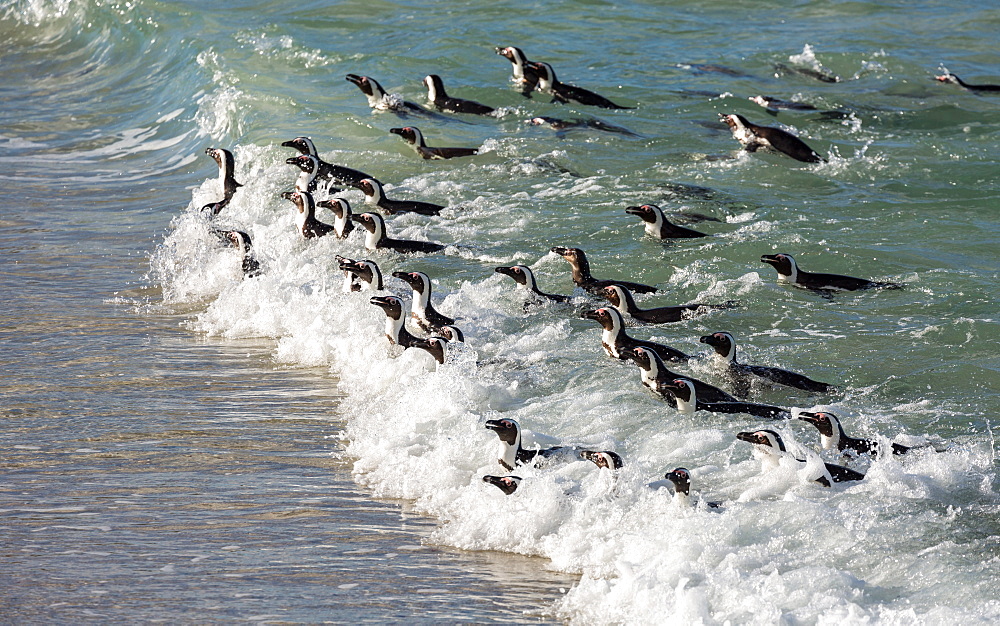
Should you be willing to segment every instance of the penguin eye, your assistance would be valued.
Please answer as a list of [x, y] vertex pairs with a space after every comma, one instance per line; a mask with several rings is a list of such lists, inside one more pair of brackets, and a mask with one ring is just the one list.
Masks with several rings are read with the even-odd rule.
[[510, 421], [506, 420], [502, 420], [501, 422], [501, 426], [505, 428], [510, 428], [512, 427], [512, 423]]

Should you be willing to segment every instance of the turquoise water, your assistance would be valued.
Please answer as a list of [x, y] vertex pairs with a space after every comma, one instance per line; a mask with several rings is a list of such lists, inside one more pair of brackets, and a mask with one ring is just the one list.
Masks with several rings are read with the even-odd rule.
[[[444, 618], [479, 621], [543, 616], [577, 622], [915, 622], [996, 621], [998, 613], [997, 477], [991, 414], [1000, 387], [996, 287], [1000, 259], [996, 202], [1000, 99], [934, 81], [944, 67], [971, 82], [999, 84], [1000, 9], [981, 4], [828, 2], [700, 3], [545, 3], [519, 8], [493, 3], [227, 3], [66, 1], [0, 3], [4, 53], [0, 139], [2, 229], [5, 457], [4, 525], [19, 541], [4, 562], [10, 601], [21, 617], [333, 619], [399, 619], [398, 606], [422, 616], [427, 585], [386, 599], [399, 580], [376, 561], [343, 590], [341, 543], [371, 540], [398, 517], [386, 504], [339, 532], [337, 502], [364, 510], [369, 497], [403, 500], [421, 529], [394, 544], [374, 542], [377, 554], [446, 553], [411, 564], [420, 580], [436, 580]], [[869, 475], [857, 485], [817, 488], [788, 467], [767, 473], [734, 433], [761, 425], [748, 417], [684, 416], [644, 391], [635, 368], [606, 359], [596, 325], [578, 312], [603, 304], [576, 290], [553, 244], [585, 248], [599, 277], [620, 276], [658, 285], [664, 293], [640, 298], [642, 306], [736, 299], [740, 307], [631, 333], [704, 354], [698, 336], [723, 329], [736, 335], [744, 361], [792, 368], [842, 388], [821, 397], [782, 388], [754, 388], [759, 402], [838, 413], [852, 434], [936, 447], [899, 458], [850, 461]], [[440, 368], [416, 350], [396, 355], [382, 341], [383, 315], [361, 294], [342, 294], [334, 254], [365, 259], [360, 239], [303, 241], [294, 231], [291, 205], [277, 196], [295, 181], [282, 140], [311, 135], [325, 159], [378, 175], [391, 195], [447, 204], [442, 217], [388, 217], [391, 233], [452, 244], [444, 255], [373, 255], [384, 272], [422, 270], [435, 280], [435, 303], [464, 329], [469, 343]], [[482, 423], [502, 415], [569, 444], [618, 450], [627, 463], [616, 480], [584, 461], [522, 471], [523, 486], [510, 498], [480, 481], [497, 472], [495, 437]], [[371, 111], [347, 73], [370, 75], [391, 92], [424, 104], [423, 75], [438, 73], [452, 94], [501, 107], [497, 118], [458, 116], [427, 120]], [[510, 66], [492, 48], [515, 44], [571, 81], [636, 109], [609, 111], [522, 98], [509, 82]], [[264, 276], [241, 281], [236, 251], [220, 248], [200, 207], [219, 198], [217, 170], [204, 151], [209, 145], [234, 150], [241, 189], [213, 225], [250, 232]], [[774, 155], [741, 153], [717, 114], [732, 113], [795, 132], [830, 161], [812, 166]], [[802, 268], [900, 282], [904, 289], [822, 296], [779, 284], [760, 254], [793, 253]], [[675, 217], [698, 212], [718, 219], [692, 225], [713, 237], [662, 243], [645, 236], [626, 205], [657, 203]], [[141, 491], [161, 528], [118, 552], [107, 546], [130, 517], [93, 504], [98, 499], [128, 500]], [[524, 294], [492, 268], [515, 263], [532, 266], [544, 291], [576, 295], [574, 305], [523, 310]], [[680, 464], [692, 470], [695, 491], [727, 505], [720, 513], [674, 506], [669, 493], [644, 487]], [[283, 592], [299, 574], [292, 568], [249, 569], [252, 563], [295, 560], [295, 537], [311, 537], [321, 575], [301, 598]], [[432, 145], [479, 146], [477, 158], [425, 163], [388, 128], [417, 124]], [[51, 567], [73, 581], [135, 565], [145, 554], [158, 555], [150, 577], [106, 576], [101, 588], [39, 585]], [[240, 581], [201, 590], [173, 563], [209, 554], [230, 554], [232, 568], [198, 572]], [[528, 126], [535, 115], [596, 117], [636, 135]], [[799, 455], [816, 454], [816, 433], [798, 420], [777, 428]], [[275, 536], [247, 543], [247, 519], [232, 522], [241, 497]], [[770, 113], [747, 99], [758, 94], [809, 103], [817, 110]], [[676, 369], [715, 382], [722, 381], [707, 358]], [[274, 472], [283, 499], [251, 489]], [[70, 555], [26, 539], [88, 544]], [[229, 373], [217, 399], [207, 390], [220, 368]], [[331, 500], [309, 500], [330, 478]], [[408, 298], [403, 282], [391, 278], [387, 289]], [[347, 191], [355, 211], [364, 206], [360, 192]], [[190, 528], [218, 525], [210, 540]], [[839, 79], [820, 82], [801, 69]]]

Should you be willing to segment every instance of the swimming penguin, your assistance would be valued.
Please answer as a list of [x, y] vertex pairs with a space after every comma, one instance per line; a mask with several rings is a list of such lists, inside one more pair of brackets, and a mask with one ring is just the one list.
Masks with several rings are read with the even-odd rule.
[[347, 238], [354, 228], [353, 220], [351, 219], [353, 214], [350, 205], [346, 199], [340, 198], [327, 199], [316, 203], [316, 206], [330, 209], [335, 214], [335, 220], [333, 226], [336, 237], [343, 239]]
[[315, 216], [315, 203], [311, 194], [304, 191], [283, 192], [280, 197], [292, 201], [297, 208], [296, 221], [296, 226], [300, 233], [307, 239], [321, 237], [336, 230], [334, 226], [318, 221]]
[[426, 241], [397, 239], [388, 237], [384, 220], [380, 215], [372, 213], [364, 213], [351, 216], [353, 221], [361, 224], [367, 232], [365, 240], [365, 246], [367, 250], [388, 249], [403, 253], [416, 253], [420, 252], [427, 253], [440, 251], [445, 249], [445, 245]]
[[639, 135], [623, 127], [610, 124], [598, 119], [592, 118], [587, 119], [583, 118], [574, 118], [569, 120], [554, 118], [546, 116], [538, 116], [525, 121], [527, 123], [536, 126], [549, 126], [561, 136], [567, 130], [581, 129], [590, 130], [597, 130], [626, 135], [634, 137], [639, 137]]
[[217, 215], [231, 200], [237, 189], [243, 185], [237, 182], [234, 175], [235, 167], [233, 154], [228, 150], [220, 148], [206, 148], [205, 153], [213, 158], [216, 162], [219, 168], [219, 177], [223, 190], [223, 199], [218, 202], [203, 206], [201, 210], [210, 212], [213, 215]]
[[779, 384], [817, 393], [825, 393], [835, 391], [836, 387], [832, 385], [811, 379], [801, 374], [774, 367], [743, 364], [736, 361], [736, 345], [734, 337], [729, 332], [716, 332], [700, 338], [700, 342], [713, 347], [717, 356], [726, 364], [727, 372], [732, 380], [737, 395], [744, 397], [748, 396], [750, 385], [750, 375], [754, 375]]
[[[841, 452], [851, 450], [859, 454], [870, 454], [873, 458], [877, 457], [881, 450], [880, 442], [874, 440], [860, 439], [849, 437], [845, 432], [838, 417], [828, 412], [800, 412], [797, 417], [815, 426], [820, 432], [822, 449], [835, 449]], [[901, 455], [906, 453], [912, 448], [892, 442], [891, 448], [893, 455]]]
[[772, 97], [759, 95], [747, 97], [749, 100], [769, 110], [781, 109], [799, 111], [817, 111], [818, 109], [814, 106], [806, 103], [784, 100]]
[[514, 265], [516, 266], [500, 267], [495, 268], [495, 272], [506, 275], [512, 278], [515, 282], [528, 288], [528, 291], [537, 296], [555, 302], [566, 303], [571, 301], [571, 297], [557, 294], [551, 294], [540, 291], [537, 285], [536, 280], [531, 269], [523, 265]]
[[965, 82], [955, 74], [949, 72], [935, 77], [940, 82], [956, 84], [961, 86], [971, 91], [980, 92], [1000, 92], [1000, 85], [984, 84], [969, 84]]
[[395, 271], [392, 276], [401, 279], [409, 285], [413, 291], [411, 310], [411, 315], [419, 327], [428, 332], [436, 331], [442, 327], [454, 324], [455, 320], [440, 313], [436, 310], [430, 300], [432, 289], [432, 285], [428, 276], [422, 272], [409, 272]]
[[482, 480], [497, 487], [506, 495], [511, 495], [516, 491], [523, 478], [512, 475], [505, 476], [485, 475]]
[[755, 125], [751, 123], [743, 116], [736, 114], [720, 114], [719, 118], [728, 125], [734, 137], [747, 152], [754, 152], [761, 148], [781, 153], [799, 161], [813, 163], [826, 162], [826, 159], [821, 156], [797, 137], [779, 128]]
[[446, 92], [441, 79], [438, 75], [431, 74], [426, 76], [423, 81], [428, 90], [428, 100], [433, 103], [438, 110], [454, 113], [462, 113], [480, 115], [495, 115], [495, 108], [473, 101], [449, 97]]
[[789, 66], [782, 63], [778, 63], [774, 65], [775, 70], [782, 72], [795, 73], [826, 83], [835, 83], [840, 82], [840, 78], [826, 70], [816, 69], [808, 67], [794, 66]]
[[382, 273], [377, 264], [370, 260], [355, 260], [337, 255], [336, 259], [340, 270], [345, 272], [345, 292], [359, 291], [363, 288], [372, 291], [380, 291], [384, 289]]
[[[781, 459], [787, 456], [794, 459], [800, 463], [806, 463], [806, 461], [792, 457], [787, 451], [779, 434], [772, 430], [765, 429], [749, 432], [739, 432], [736, 437], [739, 440], [751, 443], [760, 454], [761, 459], [764, 469], [772, 469], [778, 467]], [[836, 464], [824, 463], [825, 473], [829, 474], [829, 480], [825, 474], [812, 480], [826, 487], [831, 487], [831, 482], [838, 482], [858, 481], [864, 479], [864, 474]]]
[[473, 156], [478, 154], [478, 148], [450, 147], [431, 147], [427, 146], [421, 131], [415, 127], [404, 127], [400, 128], [392, 128], [389, 132], [400, 136], [406, 141], [413, 146], [417, 153], [424, 159], [447, 159], [466, 156]]
[[506, 58], [512, 63], [512, 79], [521, 94], [527, 98], [531, 97], [531, 93], [536, 88], [538, 81], [538, 77], [537, 73], [530, 65], [530, 63], [521, 49], [513, 46], [499, 47], [495, 49], [497, 54]]
[[637, 346], [623, 352], [624, 356], [639, 366], [642, 384], [676, 408], [676, 400], [673, 394], [666, 390], [662, 385], [670, 383], [677, 378], [686, 378], [694, 384], [697, 393], [697, 397], [706, 402], [738, 402], [737, 398], [719, 388], [692, 377], [678, 374], [667, 369], [659, 354], [653, 350], [641, 346]]
[[636, 215], [643, 220], [646, 234], [659, 239], [708, 237], [707, 234], [670, 223], [665, 217], [662, 210], [657, 205], [646, 204], [639, 206], [632, 206], [625, 209], [626, 214]]
[[485, 428], [492, 430], [496, 433], [500, 441], [500, 454], [498, 461], [507, 471], [512, 471], [516, 465], [533, 465], [562, 454], [572, 452], [571, 448], [560, 446], [545, 448], [526, 449], [521, 446], [522, 438], [521, 427], [516, 420], [506, 418], [486, 421]]
[[391, 200], [386, 197], [381, 181], [371, 178], [367, 178], [359, 182], [359, 187], [366, 196], [366, 203], [378, 207], [390, 215], [409, 212], [425, 215], [438, 215], [444, 206], [427, 202], [417, 201]]
[[533, 62], [528, 65], [538, 76], [537, 90], [552, 95], [555, 101], [563, 103], [571, 101], [586, 105], [609, 109], [633, 109], [634, 107], [621, 106], [600, 95], [585, 89], [561, 82], [557, 79], [554, 71], [549, 63], [539, 62]]
[[391, 111], [401, 114], [415, 114], [427, 116], [440, 117], [432, 112], [411, 101], [407, 101], [395, 94], [388, 94], [376, 80], [370, 77], [353, 74], [346, 74], [346, 80], [356, 85], [367, 98], [369, 106], [374, 110], [382, 110]]
[[593, 462], [598, 468], [615, 470], [623, 468], [623, 461], [619, 454], [612, 451], [603, 451], [581, 450], [579, 453], [580, 458]]
[[237, 230], [213, 230], [212, 232], [224, 242], [237, 248], [243, 254], [241, 267], [245, 277], [255, 277], [261, 275], [260, 265], [253, 255], [252, 244], [250, 237], [246, 232]]
[[583, 318], [597, 321], [603, 328], [601, 339], [602, 344], [607, 354], [613, 358], [623, 360], [627, 358], [628, 351], [638, 346], [644, 347], [654, 351], [665, 361], [682, 362], [689, 360], [690, 356], [674, 348], [654, 342], [632, 338], [624, 331], [624, 321], [620, 312], [613, 308], [603, 307], [594, 310], [583, 312]]
[[[334, 185], [345, 185], [356, 187], [362, 179], [371, 178], [368, 174], [355, 169], [330, 163], [321, 159], [312, 140], [307, 137], [301, 136], [282, 143], [281, 147], [290, 147], [299, 151], [302, 156], [310, 156], [315, 158], [318, 164], [315, 173], [315, 181], [327, 181]], [[285, 163], [297, 166], [304, 172], [313, 168], [313, 164], [307, 159], [301, 159], [297, 160], [287, 159]]]
[[772, 255], [761, 255], [761, 262], [772, 265], [778, 273], [778, 282], [784, 282], [819, 292], [835, 290], [898, 289], [902, 288], [900, 284], [889, 282], [881, 282], [841, 275], [834, 274], [806, 272], [798, 268], [797, 263], [791, 255], [783, 253]]
[[572, 279], [575, 284], [596, 295], [600, 295], [600, 290], [615, 283], [638, 293], [650, 293], [658, 291], [656, 287], [630, 281], [597, 279], [591, 276], [589, 262], [584, 251], [578, 248], [570, 248], [557, 246], [551, 248], [551, 252], [558, 254], [570, 263], [572, 270]]
[[[679, 467], [665, 474], [664, 478], [670, 481], [674, 486], [674, 502], [681, 506], [688, 507], [697, 505], [690, 495], [690, 472], [685, 468]], [[723, 503], [705, 501], [706, 506], [710, 508], [720, 508]]]
[[636, 303], [633, 295], [629, 290], [618, 284], [613, 284], [602, 289], [599, 293], [605, 297], [620, 312], [628, 315], [638, 322], [656, 324], [678, 322], [691, 317], [697, 312], [705, 312], [712, 309], [722, 309], [729, 308], [729, 305], [722, 305], [692, 304], [660, 307], [648, 309], [640, 309]]
[[678, 411], [688, 414], [692, 414], [697, 411], [703, 411], [728, 414], [745, 413], [756, 417], [772, 419], [791, 419], [791, 414], [789, 410], [775, 406], [743, 402], [704, 402], [699, 399], [693, 382], [686, 378], [678, 378], [669, 383], [664, 383], [661, 387], [675, 396]]
[[386, 315], [385, 334], [390, 343], [405, 348], [413, 347], [419, 339], [410, 333], [405, 327], [404, 302], [396, 296], [375, 296], [370, 299], [370, 303], [383, 309]]

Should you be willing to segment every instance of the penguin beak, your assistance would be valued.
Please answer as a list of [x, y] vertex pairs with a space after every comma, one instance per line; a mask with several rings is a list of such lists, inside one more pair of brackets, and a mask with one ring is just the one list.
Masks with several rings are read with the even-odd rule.
[[513, 270], [509, 267], [496, 267], [494, 272], [510, 276], [514, 275], [513, 274]]
[[499, 430], [503, 427], [500, 424], [500, 420], [487, 420], [485, 423], [485, 428], [495, 431]]
[[595, 310], [584, 311], [581, 315], [582, 318], [587, 319], [598, 321], [600, 315], [599, 311], [595, 309]]
[[758, 442], [756, 434], [751, 432], [739, 432], [736, 436], [737, 440], [748, 442], [752, 444], [757, 444]]
[[280, 194], [280, 198], [288, 200], [292, 200], [293, 191], [285, 191]]
[[640, 215], [644, 213], [643, 207], [635, 206], [627, 207], [626, 206], [625, 213], [635, 215]]
[[364, 214], [352, 214], [351, 219], [354, 222], [363, 223], [367, 220], [366, 219], [363, 215]]
[[361, 76], [353, 74], [347, 74], [345, 77], [346, 80], [360, 87], [361, 86], [362, 78]]
[[392, 134], [403, 135], [404, 129], [402, 128], [392, 128], [388, 131]]
[[[289, 165], [298, 165], [298, 157], [290, 157], [286, 159], [285, 163]], [[286, 144], [281, 144], [284, 145]]]
[[803, 411], [798, 413], [797, 418], [812, 424], [816, 424], [819, 418], [819, 414], [812, 412], [807, 412]]
[[778, 262], [776, 255], [762, 255], [759, 261], [773, 265]]
[[288, 140], [288, 141], [283, 142], [279, 145], [282, 147], [296, 147], [296, 143], [292, 140]]
[[550, 252], [558, 254], [564, 256], [568, 253], [569, 249], [565, 247], [559, 246], [555, 246], [550, 249]]

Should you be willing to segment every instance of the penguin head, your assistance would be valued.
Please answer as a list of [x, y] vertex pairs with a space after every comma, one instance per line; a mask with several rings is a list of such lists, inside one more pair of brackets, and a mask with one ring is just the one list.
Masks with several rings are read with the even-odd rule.
[[492, 430], [497, 434], [501, 441], [511, 446], [520, 446], [520, 428], [519, 423], [515, 420], [507, 418], [501, 419], [487, 420], [485, 424], [485, 428]]
[[381, 98], [385, 93], [380, 84], [370, 77], [351, 74], [346, 74], [346, 80], [356, 85], [367, 97]]
[[838, 418], [831, 413], [823, 412], [803, 412], [798, 413], [798, 419], [805, 421], [815, 426], [819, 430], [820, 434], [826, 437], [833, 437], [835, 433], [840, 425]]
[[228, 150], [220, 148], [214, 148], [210, 147], [205, 150], [205, 153], [214, 159], [222, 172], [226, 174], [232, 175], [234, 171], [234, 155]]
[[432, 74], [426, 76], [423, 81], [428, 90], [428, 99], [432, 102], [436, 102], [441, 99], [447, 98], [447, 95], [444, 89], [442, 79], [437, 75]]
[[314, 173], [317, 171], [319, 163], [317, 157], [307, 154], [301, 154], [294, 157], [290, 157], [285, 160], [286, 164], [297, 166], [302, 172], [310, 173]]
[[328, 200], [324, 200], [316, 203], [317, 206], [330, 209], [338, 219], [350, 219], [352, 215], [351, 207], [347, 200], [343, 198], [333, 198]]
[[694, 403], [696, 397], [694, 385], [689, 379], [683, 378], [677, 378], [667, 383], [663, 383], [660, 387], [666, 390], [679, 400], [688, 403]]
[[504, 476], [484, 475], [482, 480], [497, 487], [506, 495], [511, 495], [516, 491], [522, 479], [523, 478], [514, 475]]
[[465, 341], [464, 333], [458, 327], [451, 325], [440, 326], [439, 329], [446, 340], [450, 343], [464, 343]]
[[521, 265], [496, 267], [495, 272], [511, 277], [516, 282], [521, 285], [528, 286], [532, 286], [534, 282], [532, 272], [528, 267]]
[[601, 293], [614, 307], [621, 308], [625, 303], [625, 297], [623, 293], [624, 288], [618, 285], [612, 285], [602, 289]]
[[623, 461], [619, 454], [612, 451], [600, 451], [582, 450], [579, 454], [582, 459], [591, 461], [600, 468], [616, 470], [623, 468]]
[[651, 223], [656, 223], [662, 219], [662, 210], [657, 205], [643, 204], [645, 205], [628, 207], [625, 210], [626, 213], [640, 217], [644, 222]]
[[738, 440], [745, 441], [755, 445], [760, 449], [774, 455], [785, 452], [786, 450], [782, 439], [778, 433], [772, 430], [765, 429], [749, 432], [739, 432], [736, 436]]
[[730, 333], [723, 331], [700, 337], [700, 342], [713, 347], [718, 355], [731, 362], [734, 361], [736, 344], [734, 338]]
[[422, 294], [427, 291], [430, 283], [429, 278], [422, 272], [408, 272], [394, 271], [391, 276], [402, 279], [405, 282], [415, 291]]
[[597, 309], [584, 312], [582, 315], [583, 318], [597, 321], [605, 331], [612, 332], [620, 331], [623, 326], [623, 319], [620, 313], [616, 309], [609, 307], [602, 307]]
[[374, 204], [379, 202], [383, 196], [383, 189], [381, 183], [375, 179], [367, 178], [360, 181], [359, 180], [358, 187], [365, 195], [368, 202]]
[[720, 121], [726, 123], [730, 130], [735, 131], [749, 128], [750, 124], [746, 118], [738, 114], [721, 114], [720, 112], [719, 117]]
[[374, 233], [381, 228], [382, 232], [384, 232], [384, 222], [379, 215], [372, 213], [363, 213], [361, 214], [353, 214], [351, 217], [352, 221], [361, 224], [369, 233]]
[[406, 141], [411, 144], [423, 146], [424, 142], [421, 131], [415, 127], [411, 127], [394, 128], [390, 129], [390, 133], [399, 135], [401, 137]]
[[653, 362], [650, 356], [652, 352], [646, 348], [642, 347], [635, 347], [622, 353], [623, 355], [637, 364], [642, 369], [647, 371], [651, 370], [653, 366]]
[[291, 147], [306, 155], [318, 156], [315, 146], [310, 137], [300, 136], [291, 140], [281, 143], [281, 147]]
[[679, 466], [670, 472], [666, 473], [664, 477], [672, 482], [675, 488], [675, 492], [680, 494], [689, 495], [690, 487], [690, 475], [688, 469]]
[[940, 82], [946, 83], [957, 84], [961, 84], [961, 81], [958, 76], [949, 72], [944, 73], [946, 74], [935, 76], [935, 79]]
[[512, 46], [508, 46], [506, 47], [498, 47], [495, 49], [497, 54], [506, 58], [512, 63], [523, 67], [527, 60], [523, 52], [519, 48]]
[[772, 265], [780, 277], [791, 282], [795, 282], [798, 272], [797, 263], [791, 255], [783, 253], [761, 256], [761, 262]]
[[418, 339], [411, 346], [425, 350], [433, 356], [437, 363], [442, 364], [445, 362], [447, 354], [447, 341], [444, 337], [434, 336], [424, 339]]
[[383, 309], [387, 317], [397, 320], [402, 319], [403, 303], [401, 299], [395, 296], [377, 296], [370, 299], [370, 303]]

